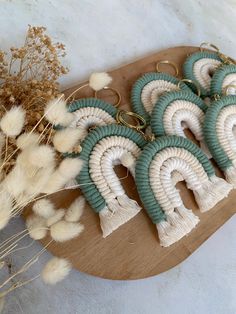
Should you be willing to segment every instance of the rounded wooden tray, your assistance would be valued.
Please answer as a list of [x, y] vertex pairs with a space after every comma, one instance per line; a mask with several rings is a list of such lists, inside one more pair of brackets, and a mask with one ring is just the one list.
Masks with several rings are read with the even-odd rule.
[[[182, 194], [184, 202], [187, 208], [191, 208], [200, 218], [200, 223], [190, 234], [175, 244], [167, 248], [162, 248], [159, 243], [157, 231], [144, 210], [142, 211], [134, 218], [104, 239], [101, 232], [99, 222], [99, 217], [87, 206], [81, 220], [85, 227], [84, 232], [78, 238], [64, 244], [60, 244], [54, 243], [50, 245], [49, 249], [54, 255], [68, 258], [76, 269], [86, 273], [104, 278], [122, 280], [127, 279], [137, 279], [144, 278], [159, 274], [173, 267], [183, 261], [190, 255], [208, 238], [236, 212], [236, 191], [232, 192], [229, 197], [221, 202], [213, 209], [206, 213], [202, 214], [199, 211], [194, 200], [192, 193], [185, 188], [184, 184], [178, 184]], [[135, 62], [121, 67], [110, 72], [113, 79], [112, 86], [118, 89], [122, 96], [122, 108], [130, 110], [130, 91], [133, 84], [141, 75], [147, 72], [155, 71], [156, 62], [160, 60], [169, 60], [174, 62], [179, 66], [181, 78], [181, 67], [187, 55], [194, 52], [199, 48], [193, 47], [175, 47], [153, 54]], [[53, 199], [59, 207], [63, 207], [67, 206], [81, 193], [79, 189], [56, 194]], [[133, 179], [129, 176], [121, 181], [126, 190], [128, 195], [135, 199], [140, 203]], [[115, 97], [101, 92], [101, 99], [115, 103]], [[79, 98], [92, 96], [92, 92], [88, 89], [80, 90]], [[126, 177], [126, 170], [118, 167], [117, 172], [120, 178]], [[66, 91], [67, 96], [79, 86], [77, 86]], [[172, 71], [167, 67], [163, 66], [163, 71]], [[49, 237], [42, 242], [45, 244], [49, 241]]]

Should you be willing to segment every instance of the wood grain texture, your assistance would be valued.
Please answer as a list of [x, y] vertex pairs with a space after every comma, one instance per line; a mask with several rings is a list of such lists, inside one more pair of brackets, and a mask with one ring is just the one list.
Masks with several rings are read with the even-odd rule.
[[[82, 222], [85, 227], [85, 231], [78, 238], [64, 244], [58, 244], [54, 243], [48, 248], [54, 255], [68, 258], [79, 271], [104, 278], [124, 280], [125, 279], [137, 279], [144, 278], [156, 275], [168, 270], [183, 261], [190, 255], [236, 212], [236, 191], [231, 192], [229, 197], [221, 202], [213, 209], [206, 213], [201, 214], [198, 209], [191, 191], [187, 190], [183, 183], [178, 183], [186, 207], [193, 209], [194, 213], [200, 217], [200, 223], [190, 234], [175, 244], [168, 248], [162, 248], [159, 243], [158, 236], [156, 229], [144, 210], [140, 212], [137, 216], [114, 232], [107, 238], [103, 240], [99, 222], [99, 217], [87, 205], [84, 213], [82, 217]], [[112, 86], [118, 89], [122, 96], [122, 101], [121, 108], [130, 109], [129, 101], [131, 88], [134, 82], [143, 74], [148, 72], [155, 71], [155, 65], [157, 61], [167, 59], [176, 63], [180, 69], [187, 55], [197, 50], [197, 47], [175, 47], [153, 54], [135, 62], [121, 67], [110, 72], [113, 79]], [[67, 207], [80, 193], [79, 189], [56, 194], [53, 199], [59, 207]], [[122, 179], [122, 183], [126, 190], [128, 195], [134, 198], [140, 203], [134, 183], [133, 179], [129, 176], [128, 178]], [[115, 103], [116, 99], [112, 94], [102, 92], [98, 94], [103, 99]], [[87, 88], [80, 92], [77, 98], [92, 96], [92, 91]], [[126, 170], [118, 167], [117, 172], [121, 178], [126, 177]], [[66, 91], [68, 96], [77, 86]], [[49, 237], [42, 242], [47, 243]], [[169, 68], [163, 68], [163, 70], [169, 71]]]

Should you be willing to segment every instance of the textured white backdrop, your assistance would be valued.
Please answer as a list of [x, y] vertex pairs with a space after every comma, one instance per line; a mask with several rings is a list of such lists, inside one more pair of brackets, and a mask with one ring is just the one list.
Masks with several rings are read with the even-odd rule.
[[[198, 0], [93, 0], [0, 0], [0, 48], [7, 49], [11, 46], [22, 43], [24, 32], [28, 25], [44, 25], [55, 40], [65, 42], [68, 52], [65, 62], [70, 68], [70, 73], [60, 81], [64, 87], [70, 86], [88, 77], [91, 71], [105, 70], [133, 60], [155, 51], [172, 46], [181, 45], [197, 45], [203, 41], [209, 41], [219, 46], [221, 50], [235, 57], [236, 13], [236, 0], [219, 1], [211, 0], [206, 1]], [[236, 225], [236, 218], [234, 217], [184, 263], [168, 272], [150, 279], [128, 282], [121, 281], [115, 282], [92, 277], [75, 271], [58, 287], [45, 287], [39, 280], [30, 286], [17, 291], [8, 298], [4, 314], [22, 313], [27, 314], [132, 314], [236, 314], [236, 239], [235, 235]], [[11, 232], [19, 227], [20, 221], [14, 221], [6, 232]], [[15, 265], [21, 265], [22, 259], [20, 255], [13, 261]], [[38, 271], [48, 256], [44, 257], [34, 270]], [[38, 249], [40, 245], [36, 244], [31, 247], [31, 254]]]

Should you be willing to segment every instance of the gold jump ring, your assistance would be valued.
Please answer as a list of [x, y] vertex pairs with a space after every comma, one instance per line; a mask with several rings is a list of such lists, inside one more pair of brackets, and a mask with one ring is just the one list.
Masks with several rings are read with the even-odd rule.
[[[114, 106], [114, 107], [118, 107], [120, 105], [121, 101], [121, 96], [119, 92], [114, 88], [107, 86], [102, 89], [106, 90], [110, 90], [115, 93], [118, 98], [116, 105], [115, 103]], [[94, 96], [95, 98], [99, 98], [96, 96], [98, 96], [98, 92], [100, 91], [95, 91]]]
[[[116, 118], [117, 122], [122, 124], [133, 129], [139, 130], [139, 131], [145, 128], [146, 126], [146, 122], [144, 118], [137, 114], [133, 112], [121, 110], [120, 109], [117, 113]], [[130, 123], [125, 120], [124, 116], [126, 116], [134, 118], [137, 123], [138, 124], [134, 125]]]
[[177, 65], [175, 63], [168, 60], [162, 60], [158, 62], [157, 61], [156, 67], [156, 71], [160, 73], [161, 72], [159, 68], [159, 65], [162, 64], [166, 64], [170, 66], [174, 69], [175, 72], [174, 76], [177, 77], [179, 73], [179, 71]]

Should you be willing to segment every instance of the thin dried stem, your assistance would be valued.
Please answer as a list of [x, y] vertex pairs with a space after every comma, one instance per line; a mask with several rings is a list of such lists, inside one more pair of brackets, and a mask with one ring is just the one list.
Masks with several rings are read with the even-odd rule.
[[20, 287], [24, 286], [30, 283], [40, 277], [40, 274], [38, 274], [38, 275], [28, 280], [21, 282], [17, 282], [11, 286], [11, 287], [6, 290], [2, 292], [0, 292], [0, 298], [3, 298], [4, 297], [9, 293]]
[[50, 240], [44, 247], [40, 252], [35, 255], [20, 268], [17, 272], [13, 274], [9, 277], [1, 284], [0, 285], [0, 289], [1, 289], [12, 280], [17, 276], [27, 271], [30, 267], [36, 263], [41, 255], [45, 252], [47, 247], [54, 241], [52, 240]]

